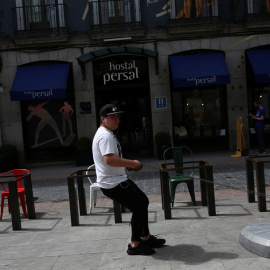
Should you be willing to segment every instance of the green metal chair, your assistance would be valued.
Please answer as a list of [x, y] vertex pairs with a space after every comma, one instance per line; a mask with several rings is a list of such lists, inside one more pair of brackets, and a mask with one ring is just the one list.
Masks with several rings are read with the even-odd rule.
[[196, 205], [194, 187], [194, 179], [193, 177], [194, 173], [194, 169], [191, 169], [191, 173], [188, 175], [184, 172], [188, 170], [183, 170], [184, 165], [183, 160], [184, 155], [188, 155], [189, 157], [188, 163], [188, 167], [194, 167], [194, 159], [193, 154], [190, 148], [183, 146], [179, 147], [171, 147], [166, 149], [163, 154], [164, 164], [169, 163], [168, 161], [169, 159], [173, 159], [173, 163], [175, 164], [175, 168], [179, 168], [180, 169], [176, 170], [176, 175], [170, 175], [169, 181], [171, 200], [172, 207], [174, 206], [175, 192], [177, 185], [182, 183], [186, 183], [192, 200], [194, 204], [195, 207]]

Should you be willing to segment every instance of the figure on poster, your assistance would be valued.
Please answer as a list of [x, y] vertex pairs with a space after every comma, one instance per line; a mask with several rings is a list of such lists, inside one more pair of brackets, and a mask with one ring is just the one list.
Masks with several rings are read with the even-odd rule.
[[30, 121], [33, 116], [36, 116], [41, 119], [40, 120], [35, 131], [35, 143], [32, 147], [36, 147], [40, 144], [38, 144], [40, 131], [47, 125], [49, 125], [55, 132], [57, 136], [61, 143], [62, 145], [63, 143], [63, 141], [58, 127], [55, 120], [52, 117], [47, 110], [42, 107], [48, 103], [48, 101], [44, 101], [46, 102], [41, 103], [36, 106], [30, 106], [29, 105], [28, 110], [32, 112], [29, 115], [26, 119], [28, 121]]
[[70, 134], [74, 134], [73, 131], [71, 117], [73, 115], [74, 111], [71, 105], [70, 106], [66, 100], [64, 103], [64, 106], [58, 111], [62, 114], [63, 126], [63, 136], [66, 136], [66, 122], [67, 122], [69, 127], [70, 133]]

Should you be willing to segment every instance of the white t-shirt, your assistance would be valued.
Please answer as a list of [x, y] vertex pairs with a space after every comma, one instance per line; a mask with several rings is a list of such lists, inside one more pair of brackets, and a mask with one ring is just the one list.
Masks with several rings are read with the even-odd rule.
[[[99, 127], [94, 137], [92, 145], [92, 150], [95, 167], [97, 178], [97, 183], [100, 188], [110, 189], [116, 186], [120, 183], [127, 180], [127, 176], [126, 171], [124, 167], [114, 167], [106, 164], [102, 156], [109, 154], [114, 154], [117, 156], [121, 156], [121, 147], [119, 143], [112, 133], [104, 127]], [[120, 154], [118, 149], [118, 148], [120, 149]]]

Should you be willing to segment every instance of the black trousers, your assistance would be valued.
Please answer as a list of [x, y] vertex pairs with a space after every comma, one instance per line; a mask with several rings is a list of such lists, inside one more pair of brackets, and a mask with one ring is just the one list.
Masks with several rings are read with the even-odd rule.
[[259, 152], [261, 153], [265, 152], [265, 148], [264, 137], [263, 132], [264, 134], [264, 127], [257, 127], [255, 128], [258, 142], [259, 146]]
[[101, 188], [104, 195], [115, 201], [119, 203], [132, 212], [131, 225], [132, 233], [131, 237], [131, 241], [140, 241], [141, 239], [140, 237], [148, 236], [150, 232], [149, 233], [148, 220], [148, 208], [149, 202], [148, 198], [142, 190], [132, 181], [129, 179], [111, 189], [107, 189]]

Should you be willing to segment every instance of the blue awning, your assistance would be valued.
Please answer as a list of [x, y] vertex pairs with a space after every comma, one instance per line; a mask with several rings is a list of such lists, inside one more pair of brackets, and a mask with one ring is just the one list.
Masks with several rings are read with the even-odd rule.
[[269, 83], [270, 81], [270, 50], [251, 50], [246, 52], [252, 67], [254, 74], [255, 79], [255, 83]]
[[176, 56], [170, 56], [169, 58], [171, 67], [173, 83], [173, 88], [186, 87], [195, 87], [211, 85], [218, 85], [230, 83], [230, 76], [224, 57], [223, 53], [213, 53], [209, 54], [184, 55]]
[[36, 100], [49, 99], [66, 98], [66, 92], [67, 82], [70, 64], [59, 64], [57, 65], [28, 66], [22, 67], [18, 67], [12, 87], [10, 91], [11, 101], [29, 100]]

